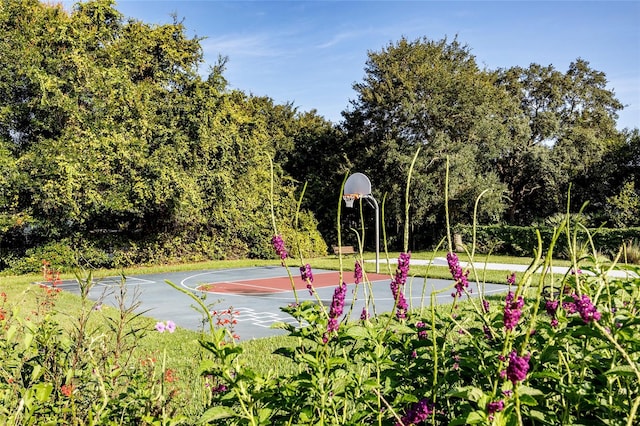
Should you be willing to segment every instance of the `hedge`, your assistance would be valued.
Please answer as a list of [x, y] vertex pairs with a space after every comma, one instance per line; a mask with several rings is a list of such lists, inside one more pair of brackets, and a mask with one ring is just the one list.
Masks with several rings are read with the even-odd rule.
[[[521, 256], [533, 256], [533, 251], [538, 245], [536, 230], [540, 232], [543, 242], [543, 247], [548, 247], [553, 233], [553, 228], [545, 227], [527, 227], [504, 225], [476, 226], [476, 252]], [[633, 242], [640, 243], [640, 227], [619, 229], [608, 228], [588, 229], [597, 250], [603, 254], [616, 254], [624, 243]], [[454, 228], [456, 233], [461, 235], [463, 243], [469, 246], [473, 240], [473, 227], [469, 225], [459, 225]], [[576, 235], [578, 247], [582, 247], [584, 252], [591, 252], [588, 242], [588, 233], [583, 229], [577, 229]], [[568, 235], [567, 238], [560, 238], [556, 245], [555, 253], [562, 255], [568, 252]], [[573, 228], [570, 233], [573, 237]]]

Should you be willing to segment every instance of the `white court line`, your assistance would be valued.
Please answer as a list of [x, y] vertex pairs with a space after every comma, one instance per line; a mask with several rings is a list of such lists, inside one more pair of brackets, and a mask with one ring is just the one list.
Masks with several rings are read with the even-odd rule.
[[[257, 288], [275, 290], [271, 287], [252, 285], [230, 280], [214, 281], [199, 284], [195, 287], [191, 287], [186, 284], [186, 282], [198, 277], [205, 275], [213, 275], [237, 271], [245, 271], [248, 269], [258, 270], [264, 267], [253, 267], [251, 268], [235, 268], [231, 269], [215, 270], [189, 276], [183, 279], [180, 283], [181, 286], [187, 289], [194, 291], [204, 292], [212, 294], [230, 295], [238, 295], [238, 293], [208, 291], [199, 290], [197, 287], [206, 285], [226, 283], [243, 286], [251, 286]], [[287, 277], [288, 276], [283, 274], [282, 276], [261, 278], [261, 277], [245, 280], [243, 281], [252, 281], [274, 279]], [[293, 290], [281, 290], [279, 291], [269, 291], [269, 293], [285, 293]], [[319, 273], [320, 274], [333, 272], [331, 271]]]
[[[100, 285], [106, 287], [112, 287], [119, 286], [122, 279], [121, 276], [110, 276], [97, 280], [96, 285]], [[140, 285], [156, 284], [156, 281], [144, 279], [136, 277], [125, 277], [125, 284]]]
[[[180, 283], [181, 286], [189, 290], [196, 291], [201, 291], [196, 288], [188, 286], [186, 282], [194, 278], [199, 277], [205, 275], [215, 275], [217, 271], [218, 273], [222, 272], [233, 271], [234, 269], [225, 269], [227, 270], [215, 271], [210, 271], [197, 274], [189, 276], [183, 279]], [[196, 285], [199, 286], [207, 284], [208, 283], [204, 283], [200, 284]], [[236, 268], [235, 270], [237, 270], [240, 268]]]

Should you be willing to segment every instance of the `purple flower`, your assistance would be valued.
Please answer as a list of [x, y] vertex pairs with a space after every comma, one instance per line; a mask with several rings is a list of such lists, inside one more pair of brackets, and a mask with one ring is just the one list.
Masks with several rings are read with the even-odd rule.
[[176, 325], [173, 321], [169, 320], [166, 323], [162, 322], [157, 322], [155, 326], [155, 328], [158, 332], [162, 333], [165, 331], [172, 333], [176, 330]]
[[312, 283], [314, 279], [312, 271], [310, 264], [307, 263], [306, 265], [300, 267], [301, 277], [303, 281], [308, 281]]
[[279, 235], [274, 235], [272, 239], [272, 244], [276, 253], [281, 259], [284, 265], [284, 260], [287, 258], [288, 254], [284, 244], [284, 242], [281, 236]]
[[514, 272], [507, 277], [507, 283], [510, 285], [515, 285], [516, 281], [516, 273]]
[[407, 412], [401, 419], [401, 422], [397, 422], [395, 426], [406, 425], [416, 425], [424, 421], [432, 414], [433, 410], [432, 404], [430, 404], [428, 399], [424, 398], [412, 405], [412, 406]]
[[227, 391], [228, 389], [226, 385], [222, 384], [219, 385], [214, 387], [212, 387], [211, 392], [215, 394], [218, 393], [222, 393]]
[[369, 318], [369, 314], [367, 308], [365, 307], [363, 307], [360, 317], [361, 320], [367, 320]]
[[421, 340], [426, 340], [428, 336], [428, 334], [426, 330], [422, 330], [418, 331], [418, 339]]
[[485, 313], [488, 313], [490, 309], [489, 301], [485, 299], [482, 300], [483, 308]]
[[559, 303], [557, 300], [550, 300], [546, 301], [545, 307], [547, 314], [553, 317], [555, 317], [557, 309], [558, 309]]
[[499, 401], [494, 401], [489, 403], [487, 406], [487, 410], [489, 415], [491, 416], [495, 413], [503, 410], [505, 405], [503, 400], [497, 400]]
[[518, 382], [525, 380], [527, 373], [529, 369], [529, 363], [530, 355], [528, 354], [523, 357], [518, 356], [515, 350], [510, 353], [509, 358], [509, 363], [506, 372], [506, 376], [514, 385]]
[[517, 324], [520, 318], [521, 314], [521, 310], [524, 305], [524, 301], [522, 296], [518, 296], [518, 299], [514, 300], [514, 295], [510, 290], [506, 297], [505, 301], [504, 316], [503, 320], [505, 328], [508, 330], [513, 330]]
[[404, 295], [401, 291], [396, 291], [394, 297], [397, 301], [396, 310], [396, 316], [398, 319], [402, 319], [406, 318], [408, 309], [408, 304]]
[[339, 327], [339, 323], [337, 319], [335, 318], [329, 318], [328, 321], [327, 331], [330, 332], [337, 331]]
[[363, 278], [363, 273], [362, 266], [359, 261], [355, 261], [354, 274], [354, 281], [356, 285], [362, 282]]
[[344, 282], [335, 288], [329, 315], [332, 318], [336, 318], [342, 314], [344, 306], [346, 293], [347, 289], [347, 286]]
[[[338, 330], [339, 326], [338, 318], [342, 315], [344, 307], [346, 293], [347, 289], [347, 286], [344, 282], [335, 288], [332, 302], [330, 308], [327, 329], [327, 334]], [[325, 333], [325, 339], [329, 340]]]
[[396, 316], [399, 320], [405, 318], [408, 310], [408, 305], [403, 292], [407, 280], [409, 268], [410, 257], [410, 253], [400, 253], [398, 260], [398, 264], [394, 278], [391, 282], [390, 286], [394, 300], [396, 301]]
[[460, 297], [466, 288], [467, 289], [469, 287], [468, 278], [469, 271], [463, 272], [462, 268], [459, 263], [458, 255], [450, 251], [447, 255], [447, 259], [450, 271], [453, 278], [456, 281], [455, 286], [455, 291], [452, 295], [452, 297]]
[[559, 306], [559, 301], [557, 300], [548, 300], [545, 304], [545, 309], [548, 315], [552, 318], [550, 323], [553, 328], [556, 328], [558, 325], [558, 321], [556, 317], [557, 310]]
[[306, 265], [300, 267], [301, 276], [302, 280], [306, 282], [306, 286], [309, 291], [310, 295], [313, 295], [313, 286], [312, 284], [314, 279], [310, 264], [306, 264]]
[[597, 310], [597, 309], [592, 303], [590, 299], [587, 295], [578, 296], [576, 293], [571, 296], [574, 298], [575, 304], [576, 309], [585, 323], [588, 323], [592, 321], [600, 321], [601, 315]]
[[569, 314], [572, 314], [577, 312], [577, 308], [575, 303], [571, 302], [563, 302], [562, 305], [563, 309]]
[[491, 330], [487, 325], [483, 325], [483, 331], [486, 339], [489, 341], [493, 340], [493, 336]]
[[410, 263], [411, 252], [406, 253], [401, 253], [399, 256], [397, 266], [395, 279], [402, 285], [406, 284]]

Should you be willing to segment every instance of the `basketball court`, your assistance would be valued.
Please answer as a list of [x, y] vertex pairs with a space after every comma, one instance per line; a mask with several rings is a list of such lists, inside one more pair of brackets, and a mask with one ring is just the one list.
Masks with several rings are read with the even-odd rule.
[[[183, 328], [198, 330], [203, 328], [204, 314], [195, 308], [196, 304], [191, 298], [168, 285], [165, 281], [169, 281], [186, 289], [197, 295], [215, 316], [231, 309], [236, 322], [233, 331], [242, 341], [286, 333], [282, 330], [270, 328], [274, 324], [280, 322], [297, 324], [296, 320], [281, 311], [280, 307], [299, 301], [310, 300], [318, 301], [329, 307], [334, 290], [340, 281], [339, 271], [313, 270], [315, 296], [310, 293], [297, 268], [290, 269], [291, 276], [283, 266], [255, 267], [143, 275], [127, 277], [122, 286], [122, 277], [115, 276], [98, 279], [89, 293], [89, 298], [104, 305], [117, 306], [117, 298], [123, 288], [126, 292], [126, 299], [130, 304], [134, 297], [141, 302], [138, 311], [161, 321], [171, 320]], [[373, 299], [375, 304], [367, 309], [378, 313], [389, 312], [393, 307], [394, 301], [389, 287], [391, 276], [383, 274], [367, 274], [368, 284], [354, 284], [353, 272], [344, 272], [342, 279], [348, 286], [344, 312], [350, 312], [353, 319], [358, 319], [367, 299]], [[405, 296], [410, 306], [416, 308], [430, 305], [430, 296], [433, 291], [437, 292], [437, 303], [451, 301], [451, 280], [424, 279], [417, 277], [408, 281], [405, 290]], [[55, 287], [79, 294], [79, 288], [75, 280], [57, 281]], [[506, 287], [502, 285], [486, 284], [485, 294], [504, 292]], [[474, 288], [472, 293], [478, 295], [478, 289]]]

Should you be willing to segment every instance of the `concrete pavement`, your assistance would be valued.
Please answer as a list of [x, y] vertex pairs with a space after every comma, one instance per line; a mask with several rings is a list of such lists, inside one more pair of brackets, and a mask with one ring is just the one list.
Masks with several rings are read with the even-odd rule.
[[[240, 340], [246, 340], [284, 334], [283, 330], [270, 328], [274, 323], [281, 322], [296, 323], [294, 319], [282, 312], [280, 308], [296, 301], [292, 290], [253, 294], [208, 293], [195, 290], [202, 284], [239, 281], [248, 279], [265, 280], [288, 275], [284, 267], [276, 266], [258, 267], [152, 274], [127, 277], [123, 288], [126, 292], [127, 303], [137, 300], [141, 303], [137, 310], [160, 321], [171, 320], [181, 327], [198, 330], [203, 327], [204, 314], [195, 308], [196, 304], [194, 300], [165, 283], [167, 280], [193, 292], [213, 311], [219, 312], [228, 309], [239, 313], [234, 317], [237, 321], [233, 331], [240, 336]], [[367, 296], [372, 295], [375, 311], [379, 313], [391, 311], [394, 302], [389, 286], [391, 278], [372, 282], [370, 286], [349, 284], [344, 312], [350, 312], [353, 319], [359, 318]], [[447, 303], [451, 301], [452, 280], [414, 278], [409, 280], [405, 289], [405, 296], [411, 307], [430, 306], [430, 296], [434, 291], [436, 303]], [[116, 307], [120, 290], [121, 277], [109, 277], [98, 280], [89, 293], [89, 299]], [[315, 288], [319, 298], [325, 306], [330, 306], [335, 286]], [[485, 284], [485, 294], [505, 292], [505, 285]], [[64, 290], [80, 294], [77, 282], [67, 281], [58, 286]], [[299, 300], [317, 300], [306, 290], [297, 292]], [[472, 283], [473, 297], [477, 296], [480, 290]], [[294, 280], [301, 280], [298, 272], [293, 270]], [[314, 275], [333, 271], [314, 270]]]

